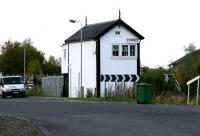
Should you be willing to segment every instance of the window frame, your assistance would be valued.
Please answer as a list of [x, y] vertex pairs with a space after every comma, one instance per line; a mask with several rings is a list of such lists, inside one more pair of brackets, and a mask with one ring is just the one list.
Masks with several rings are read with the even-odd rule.
[[[111, 58], [116, 59], [136, 59], [137, 57], [137, 43], [112, 43], [111, 50]], [[114, 46], [117, 45], [118, 47], [118, 56], [114, 56], [113, 53], [113, 46]], [[127, 56], [123, 56], [123, 45], [128, 46], [127, 51], [128, 52]], [[132, 52], [131, 54], [131, 46], [135, 46], [134, 47], [133, 51], [134, 49], [134, 54], [133, 55], [135, 56], [131, 56]]]
[[[119, 52], [120, 54], [120, 48], [119, 50], [120, 45], [118, 44], [112, 44], [112, 56], [115, 57], [119, 57], [120, 56]], [[118, 47], [118, 51], [116, 50], [114, 50], [114, 46]], [[117, 55], [113, 55], [116, 53], [117, 53]]]
[[115, 35], [120, 35], [122, 33], [119, 31], [115, 31]]
[[[129, 45], [129, 56], [132, 57], [136, 56], [136, 45], [135, 44], [131, 44]], [[133, 49], [131, 50], [131, 47], [133, 47]], [[133, 53], [133, 55], [131, 53]], [[133, 51], [133, 52], [132, 52]]]
[[[122, 57], [128, 57], [129, 56], [129, 45], [128, 44], [122, 44], [121, 46], [122, 46], [122, 52], [121, 52], [121, 55]], [[125, 48], [125, 47], [127, 47]], [[125, 50], [126, 49], [126, 50]]]

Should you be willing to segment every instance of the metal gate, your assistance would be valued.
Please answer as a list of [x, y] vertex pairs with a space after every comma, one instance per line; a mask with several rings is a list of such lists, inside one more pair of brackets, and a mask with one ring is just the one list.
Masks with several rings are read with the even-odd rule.
[[41, 92], [43, 96], [54, 96], [58, 97], [63, 96], [63, 84], [64, 86], [63, 76], [48, 76], [43, 78], [42, 79], [42, 90]]

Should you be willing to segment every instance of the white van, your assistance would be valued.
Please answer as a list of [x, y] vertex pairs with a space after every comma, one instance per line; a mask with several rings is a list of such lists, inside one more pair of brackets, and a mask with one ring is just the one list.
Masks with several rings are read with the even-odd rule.
[[25, 91], [24, 84], [21, 79], [21, 76], [2, 76], [4, 77], [0, 77], [0, 90], [2, 93], [2, 97], [5, 98], [7, 97], [5, 96], [12, 96], [12, 97], [16, 95], [21, 95], [19, 96], [25, 97]]

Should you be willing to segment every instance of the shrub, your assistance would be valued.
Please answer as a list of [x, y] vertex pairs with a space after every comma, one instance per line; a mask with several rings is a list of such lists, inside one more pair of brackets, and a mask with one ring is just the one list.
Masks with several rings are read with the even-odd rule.
[[175, 86], [174, 77], [170, 77], [168, 83], [165, 82], [165, 79], [164, 74], [168, 74], [167, 73], [171, 74], [174, 73], [170, 70], [168, 70], [166, 69], [161, 67], [157, 68], [153, 68], [143, 67], [142, 70], [141, 78], [139, 82], [143, 82], [152, 84], [152, 88], [154, 96], [158, 96], [159, 95], [164, 91], [174, 92], [176, 91]]

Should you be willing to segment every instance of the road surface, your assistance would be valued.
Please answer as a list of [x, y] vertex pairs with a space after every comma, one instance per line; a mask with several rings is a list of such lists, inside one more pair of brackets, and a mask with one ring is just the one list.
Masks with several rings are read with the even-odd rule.
[[68, 101], [64, 99], [46, 98], [10, 98], [4, 99], [0, 98], [0, 115], [9, 115], [23, 117], [30, 119], [38, 126], [41, 127], [45, 135], [58, 136], [200, 136], [200, 107], [181, 106], [159, 105], [140, 105], [132, 103], [102, 103], [86, 102]]

